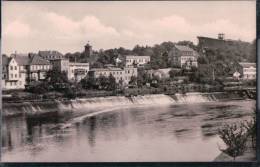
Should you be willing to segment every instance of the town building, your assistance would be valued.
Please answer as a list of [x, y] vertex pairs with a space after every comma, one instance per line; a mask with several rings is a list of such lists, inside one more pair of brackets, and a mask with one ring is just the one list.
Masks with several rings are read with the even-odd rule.
[[42, 58], [36, 54], [35, 54], [30, 53], [25, 55], [19, 54], [13, 54], [9, 57], [8, 57], [4, 55], [2, 57], [2, 88], [3, 90], [10, 89], [24, 89], [26, 85], [33, 81], [37, 81], [45, 79], [46, 73], [47, 71], [51, 69], [51, 65], [50, 62]]
[[196, 51], [191, 48], [187, 46], [181, 45], [175, 45], [168, 54], [168, 60], [169, 62], [173, 67], [180, 68], [184, 67], [188, 69], [192, 67], [192, 66], [196, 67], [198, 66], [197, 59], [199, 55]]
[[124, 85], [128, 85], [131, 80], [132, 77], [137, 77], [137, 68], [132, 67], [128, 66], [130, 67], [120, 68], [114, 67], [98, 68], [94, 68], [89, 71], [89, 76], [95, 78], [99, 78], [101, 76], [109, 77], [111, 74], [114, 77], [117, 83], [120, 83]]
[[33, 81], [37, 81], [44, 80], [48, 71], [52, 69], [52, 67], [51, 63], [47, 60], [44, 59], [37, 54], [30, 54], [28, 55], [29, 61], [29, 66], [28, 70], [29, 76], [28, 75], [29, 82]]
[[68, 75], [68, 79], [70, 80], [79, 81], [86, 77], [88, 73], [90, 68], [89, 63], [81, 63], [73, 62], [69, 62]]
[[244, 81], [245, 80], [255, 80], [256, 78], [256, 63], [241, 62], [241, 63], [238, 64], [240, 65], [239, 68], [238, 72], [239, 71], [241, 75], [241, 77]]
[[143, 66], [146, 64], [148, 64], [150, 61], [150, 56], [145, 56], [129, 55], [125, 55], [121, 56], [120, 54], [119, 59], [115, 60], [118, 62], [122, 62], [123, 63], [125, 67], [134, 66], [138, 67]]
[[68, 73], [69, 67], [69, 60], [67, 59], [54, 59], [56, 60], [52, 60], [51, 62], [54, 70], [61, 71], [59, 72], [64, 72]]

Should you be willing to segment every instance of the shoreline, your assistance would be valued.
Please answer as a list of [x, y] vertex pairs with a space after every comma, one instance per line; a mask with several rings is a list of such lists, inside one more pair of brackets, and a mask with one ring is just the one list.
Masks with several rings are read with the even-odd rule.
[[[118, 106], [123, 105], [120, 103], [131, 103], [131, 105], [138, 105], [139, 102], [144, 103], [155, 102], [159, 104], [162, 103], [162, 104], [169, 103], [172, 101], [177, 103], [180, 101], [184, 103], [194, 103], [210, 101], [216, 101], [239, 100], [249, 99], [244, 97], [237, 93], [216, 92], [189, 92], [184, 94], [180, 93], [175, 94], [171, 95], [159, 94], [152, 94], [132, 96], [113, 96], [81, 98], [71, 99], [67, 99], [51, 100], [51, 99], [31, 101], [15, 102], [3, 102], [3, 117], [11, 117], [21, 115], [37, 116], [39, 115], [57, 112], [61, 112], [72, 111], [75, 109], [73, 105], [78, 106], [83, 104], [82, 108], [87, 107], [99, 108], [101, 106], [106, 107]], [[199, 96], [199, 100], [196, 96]]]

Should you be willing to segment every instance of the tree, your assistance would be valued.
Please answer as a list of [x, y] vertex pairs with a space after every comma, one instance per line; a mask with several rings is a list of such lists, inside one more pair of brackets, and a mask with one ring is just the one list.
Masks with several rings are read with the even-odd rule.
[[81, 80], [81, 84], [84, 89], [96, 89], [97, 87], [97, 82], [96, 84], [97, 80], [93, 77], [89, 77], [89, 76]]
[[111, 73], [108, 78], [107, 87], [108, 90], [115, 90], [116, 89], [116, 85], [117, 85], [115, 77], [114, 77]]
[[69, 79], [68, 81], [67, 73], [65, 72], [61, 72], [55, 69], [48, 71], [46, 75], [45, 82], [46, 82], [50, 85], [54, 87], [52, 88], [57, 88], [60, 86], [58, 85], [65, 84], [69, 84]]

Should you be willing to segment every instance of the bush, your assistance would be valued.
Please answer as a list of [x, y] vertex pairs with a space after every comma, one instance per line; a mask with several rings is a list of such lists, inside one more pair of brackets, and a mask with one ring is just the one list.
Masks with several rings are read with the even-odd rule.
[[245, 152], [248, 135], [247, 131], [243, 123], [239, 124], [241, 125], [233, 124], [229, 125], [225, 125], [223, 128], [218, 131], [218, 133], [220, 137], [224, 142], [227, 146], [227, 148], [221, 151], [229, 155], [235, 159], [236, 157], [241, 155]]

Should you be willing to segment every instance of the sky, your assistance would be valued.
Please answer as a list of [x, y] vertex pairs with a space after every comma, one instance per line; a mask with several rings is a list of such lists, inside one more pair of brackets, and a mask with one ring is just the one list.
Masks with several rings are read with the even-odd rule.
[[83, 52], [85, 44], [89, 41], [94, 50], [115, 48], [120, 47], [131, 49], [138, 44], [152, 46], [167, 41], [177, 42], [183, 40], [189, 40], [197, 44], [197, 36], [204, 36], [216, 38], [218, 33], [224, 33], [226, 38], [251, 42], [256, 38], [256, 1], [151, 1], [105, 1], [79, 1], [75, 2], [71, 1], [26, 1], [22, 2], [16, 1], [2, 1], [2, 43], [1, 47], [2, 53], [9, 54], [16, 52], [19, 53], [38, 52], [40, 50], [57, 50], [64, 54], [70, 52]]

